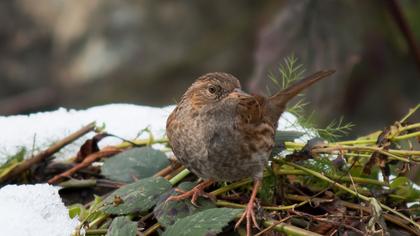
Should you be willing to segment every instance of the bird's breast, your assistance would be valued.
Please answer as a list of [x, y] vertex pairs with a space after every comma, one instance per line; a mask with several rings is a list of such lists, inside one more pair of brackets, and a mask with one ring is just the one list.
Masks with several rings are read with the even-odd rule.
[[177, 159], [190, 170], [201, 178], [225, 181], [233, 181], [248, 177], [260, 178], [265, 167], [274, 144], [274, 134], [273, 127], [266, 123], [244, 123], [240, 117], [227, 112], [213, 114], [196, 114], [189, 117], [180, 119], [180, 116], [172, 122], [171, 128], [168, 132], [170, 143]]

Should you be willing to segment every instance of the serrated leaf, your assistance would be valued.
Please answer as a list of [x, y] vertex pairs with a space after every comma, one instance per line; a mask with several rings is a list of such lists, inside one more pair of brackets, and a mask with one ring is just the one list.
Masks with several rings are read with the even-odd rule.
[[224, 227], [228, 225], [228, 223], [235, 219], [244, 209], [220, 208], [212, 208], [181, 219], [177, 221], [174, 225], [168, 227], [163, 234], [163, 236], [171, 236], [175, 235], [180, 236], [194, 236], [211, 235], [215, 235], [221, 232]]
[[154, 149], [150, 147], [143, 147], [139, 148], [134, 148], [116, 155], [112, 157], [105, 160], [103, 165], [101, 168], [101, 172], [106, 178], [117, 181], [127, 182], [131, 182], [135, 179], [146, 178], [152, 176], [160, 170], [169, 165], [170, 163], [167, 157], [163, 152]]
[[[163, 195], [157, 204], [153, 211], [155, 216], [159, 223], [165, 227], [167, 227], [173, 224], [178, 220], [196, 213], [202, 211], [216, 207], [214, 203], [208, 199], [200, 198], [197, 201], [198, 208], [192, 204], [190, 199], [186, 199], [181, 201], [170, 201], [166, 202], [167, 197], [174, 194], [176, 191], [173, 189]], [[177, 188], [187, 191], [191, 189], [195, 184], [191, 182], [182, 182]]]
[[137, 230], [137, 224], [129, 219], [127, 216], [122, 216], [114, 218], [109, 228], [108, 229], [106, 236], [136, 236]]
[[127, 214], [137, 212], [144, 212], [148, 210], [156, 204], [160, 196], [171, 188], [170, 182], [165, 179], [161, 177], [151, 177], [139, 180], [133, 183], [124, 186], [117, 190], [111, 194], [103, 201], [103, 206], [99, 209], [109, 214]]

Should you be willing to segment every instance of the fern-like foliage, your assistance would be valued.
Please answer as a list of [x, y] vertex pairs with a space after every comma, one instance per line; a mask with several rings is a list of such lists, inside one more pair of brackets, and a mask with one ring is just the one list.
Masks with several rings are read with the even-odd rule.
[[[312, 111], [312, 112], [308, 114], [307, 110], [307, 105], [309, 104], [300, 93], [300, 99], [295, 103], [291, 106], [287, 108], [287, 111], [291, 113], [297, 117], [299, 125], [300, 125], [309, 130], [313, 130], [317, 132], [320, 137], [328, 141], [335, 141], [340, 138], [348, 134], [354, 124], [345, 122], [342, 116], [339, 119], [331, 121], [326, 127], [322, 128], [316, 126], [315, 118], [314, 118], [316, 114]], [[300, 63], [297, 58], [293, 55], [285, 58], [283, 62], [278, 66], [277, 77], [274, 73], [270, 73], [268, 77], [272, 81], [276, 88], [276, 91], [284, 89], [288, 87], [292, 83], [297, 80], [302, 79], [305, 72], [304, 65]]]

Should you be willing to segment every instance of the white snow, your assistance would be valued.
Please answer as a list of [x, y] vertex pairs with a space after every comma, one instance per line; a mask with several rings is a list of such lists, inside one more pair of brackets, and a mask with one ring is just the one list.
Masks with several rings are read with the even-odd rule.
[[67, 208], [64, 206], [58, 193], [59, 188], [46, 184], [38, 184], [34, 185], [8, 185], [0, 189], [0, 235], [17, 236], [70, 236], [79, 222], [77, 218], [70, 219]]
[[[101, 106], [93, 107], [86, 110], [78, 110], [61, 108], [55, 111], [35, 113], [28, 115], [6, 116], [0, 117], [0, 165], [7, 161], [7, 157], [17, 153], [23, 146], [30, 153], [42, 150], [48, 147], [54, 142], [63, 138], [79, 129], [83, 126], [95, 120], [98, 126], [105, 124], [105, 130], [110, 133], [129, 140], [135, 138], [141, 130], [148, 127], [155, 138], [160, 138], [164, 136], [165, 132], [166, 119], [175, 106], [169, 106], [161, 108], [135, 105], [129, 104], [111, 104]], [[93, 132], [88, 134], [62, 149], [56, 156], [60, 158], [67, 158], [75, 155], [85, 140], [93, 136]], [[308, 132], [298, 125], [296, 117], [289, 113], [284, 113], [279, 123], [279, 130], [295, 130]], [[116, 138], [108, 137], [100, 142], [100, 146], [104, 146], [112, 144], [117, 144], [122, 141]], [[309, 131], [309, 135], [306, 135], [301, 139], [306, 140], [311, 136]], [[148, 134], [144, 133], [139, 137], [144, 138], [148, 138]]]
[[[129, 140], [136, 138], [139, 132], [145, 128], [149, 127], [156, 139], [164, 136], [165, 130], [166, 119], [175, 106], [170, 106], [162, 108], [157, 108], [145, 106], [139, 106], [128, 104], [112, 104], [94, 107], [85, 110], [77, 110], [61, 108], [55, 111], [35, 113], [35, 114], [0, 117], [0, 127], [2, 132], [0, 134], [0, 165], [5, 162], [7, 157], [18, 152], [24, 146], [29, 153], [32, 153], [33, 146], [38, 151], [49, 147], [52, 143], [65, 137], [91, 122], [95, 120], [98, 126], [105, 124], [106, 131], [110, 133]], [[67, 158], [76, 154], [78, 150], [85, 140], [93, 136], [93, 131], [62, 149], [57, 155], [58, 157]], [[122, 141], [116, 138], [108, 137], [100, 142], [101, 146], [120, 143]], [[144, 133], [139, 137], [148, 138], [148, 133]]]

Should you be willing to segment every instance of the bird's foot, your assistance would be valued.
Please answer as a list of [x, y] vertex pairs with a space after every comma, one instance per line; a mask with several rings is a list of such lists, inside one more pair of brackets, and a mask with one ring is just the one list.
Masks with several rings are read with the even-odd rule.
[[253, 226], [257, 228], [258, 229], [260, 229], [257, 223], [254, 210], [254, 204], [253, 200], [252, 202], [250, 201], [245, 209], [245, 210], [240, 218], [237, 222], [235, 226], [235, 230], [240, 225], [245, 218], [246, 218], [246, 228], [247, 236], [251, 236], [251, 226]]
[[251, 227], [252, 225], [258, 229], [260, 229], [256, 220], [254, 209], [254, 203], [256, 198], [256, 194], [261, 184], [261, 183], [258, 179], [254, 184], [253, 190], [251, 196], [251, 197], [243, 213], [240, 218], [235, 225], [235, 229], [240, 226], [240, 225], [245, 218], [246, 218], [246, 234], [247, 236], [251, 236]]
[[203, 192], [205, 191], [203, 190], [212, 184], [213, 184], [213, 180], [206, 180], [196, 186], [192, 189], [188, 191], [186, 191], [179, 189], [174, 189], [182, 194], [171, 196], [166, 200], [166, 202], [171, 201], [179, 201], [190, 198], [191, 196], [191, 202], [193, 205], [198, 207], [197, 202], [198, 197], [201, 196], [211, 199], [213, 201], [215, 200], [215, 196], [211, 194]]

